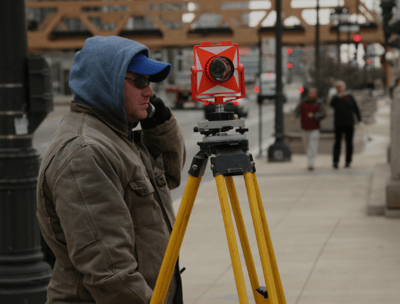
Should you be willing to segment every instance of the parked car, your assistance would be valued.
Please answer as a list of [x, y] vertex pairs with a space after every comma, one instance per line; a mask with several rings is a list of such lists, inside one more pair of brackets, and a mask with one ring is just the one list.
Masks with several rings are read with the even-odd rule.
[[[248, 115], [250, 108], [250, 103], [249, 99], [245, 97], [246, 98], [238, 99], [239, 105], [235, 106], [233, 102], [229, 102], [224, 105], [224, 110], [228, 112], [233, 112], [239, 116], [239, 118], [246, 118]], [[207, 120], [207, 114], [215, 112], [215, 105], [211, 103], [210, 105], [206, 106], [204, 106], [204, 116]]]

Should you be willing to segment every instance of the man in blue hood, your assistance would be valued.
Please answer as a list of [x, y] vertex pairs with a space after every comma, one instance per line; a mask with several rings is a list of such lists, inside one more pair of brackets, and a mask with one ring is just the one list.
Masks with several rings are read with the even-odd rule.
[[[70, 86], [75, 95], [69, 111], [62, 120], [43, 159], [39, 173], [37, 193], [38, 220], [44, 238], [56, 257], [53, 273], [48, 289], [48, 303], [142, 303], [149, 304], [175, 219], [170, 190], [179, 186], [185, 158], [185, 148], [182, 133], [171, 110], [152, 92], [148, 82], [162, 82], [169, 74], [172, 65], [148, 59], [148, 47], [131, 40], [115, 36], [105, 37], [97, 36], [87, 39], [82, 50], [75, 55], [70, 78]], [[182, 295], [180, 273], [178, 263], [168, 289], [165, 304], [182, 304]], [[150, 102], [156, 107], [153, 117], [148, 117]], [[140, 122], [142, 130], [133, 131]]]

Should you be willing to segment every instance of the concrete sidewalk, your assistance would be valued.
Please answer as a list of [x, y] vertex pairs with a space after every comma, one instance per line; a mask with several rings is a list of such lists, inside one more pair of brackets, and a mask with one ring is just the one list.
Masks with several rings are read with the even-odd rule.
[[[306, 171], [307, 163], [305, 155], [293, 155], [290, 163], [267, 163], [266, 159], [256, 160], [257, 176], [287, 303], [294, 304], [327, 304], [340, 303], [385, 304], [400, 303], [400, 219], [367, 215], [367, 204], [373, 199], [384, 199], [384, 183], [373, 186], [375, 168], [387, 164], [387, 147], [389, 143], [389, 105], [380, 101], [375, 124], [367, 127], [372, 138], [362, 153], [355, 154], [351, 169], [343, 169], [344, 159], [342, 154], [339, 171], [332, 169], [332, 155], [318, 155], [315, 168], [314, 172]], [[199, 190], [180, 253], [180, 266], [187, 268], [182, 276], [185, 303], [239, 303], [220, 208], [216, 186], [213, 182], [201, 185]], [[243, 178], [239, 176], [234, 178], [261, 286], [265, 286], [246, 193]], [[242, 258], [242, 263], [249, 301], [254, 302], [245, 264]]]

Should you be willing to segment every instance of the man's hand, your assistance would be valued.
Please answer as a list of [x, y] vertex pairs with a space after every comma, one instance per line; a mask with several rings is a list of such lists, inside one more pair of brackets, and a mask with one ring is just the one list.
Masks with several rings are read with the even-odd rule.
[[168, 107], [166, 107], [163, 101], [155, 95], [154, 95], [150, 98], [150, 102], [155, 108], [155, 112], [153, 116], [140, 121], [141, 125], [143, 129], [150, 129], [154, 128], [158, 125], [160, 125], [171, 118], [171, 113]]
[[291, 117], [291, 122], [294, 123], [295, 123], [296, 119], [295, 117]]

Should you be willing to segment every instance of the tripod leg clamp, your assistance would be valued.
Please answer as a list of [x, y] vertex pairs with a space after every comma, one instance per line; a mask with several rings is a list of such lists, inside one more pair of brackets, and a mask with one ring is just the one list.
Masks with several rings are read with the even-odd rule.
[[206, 167], [208, 159], [208, 156], [201, 151], [194, 156], [188, 172], [189, 174], [190, 175], [194, 177], [202, 177], [204, 174]]

